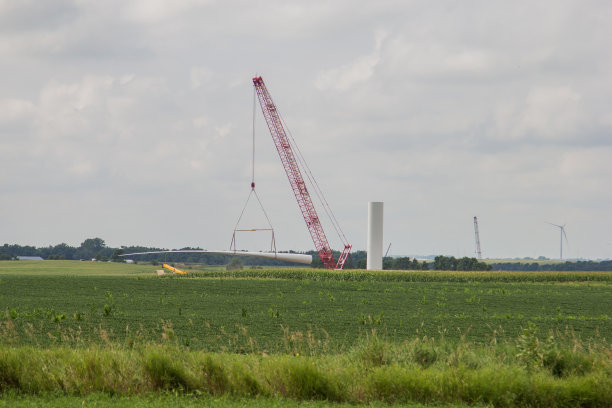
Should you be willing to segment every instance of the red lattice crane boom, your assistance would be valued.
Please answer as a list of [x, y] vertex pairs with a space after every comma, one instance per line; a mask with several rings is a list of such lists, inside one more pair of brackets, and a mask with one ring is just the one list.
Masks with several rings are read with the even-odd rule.
[[291, 144], [283, 125], [280, 115], [261, 77], [254, 77], [253, 82], [262, 111], [277, 150], [304, 219], [317, 251], [324, 266], [329, 269], [342, 269], [349, 254], [352, 246], [345, 242], [343, 250], [337, 262], [334, 261], [333, 254], [307, 188]]

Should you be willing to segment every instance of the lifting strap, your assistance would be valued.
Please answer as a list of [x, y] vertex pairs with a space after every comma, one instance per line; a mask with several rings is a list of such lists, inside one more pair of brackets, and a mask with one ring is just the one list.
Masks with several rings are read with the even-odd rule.
[[[236, 232], [271, 231], [272, 235], [271, 246], [270, 250], [276, 253], [276, 248], [274, 230], [269, 217], [255, 189], [255, 129], [256, 107], [256, 93], [254, 88], [253, 93], [253, 108], [252, 141], [252, 170], [251, 189], [247, 199], [236, 224], [233, 231], [232, 239], [229, 250], [236, 251]], [[260, 228], [238, 229], [238, 227], [250, 200], [254, 195], [268, 223], [269, 228]]]

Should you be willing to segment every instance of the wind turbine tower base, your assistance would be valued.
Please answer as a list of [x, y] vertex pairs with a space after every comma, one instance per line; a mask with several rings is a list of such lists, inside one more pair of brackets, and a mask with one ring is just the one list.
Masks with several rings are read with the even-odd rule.
[[384, 202], [369, 202], [368, 207], [368, 224], [367, 247], [367, 270], [382, 270], [383, 266], [382, 262], [383, 246], [383, 214]]

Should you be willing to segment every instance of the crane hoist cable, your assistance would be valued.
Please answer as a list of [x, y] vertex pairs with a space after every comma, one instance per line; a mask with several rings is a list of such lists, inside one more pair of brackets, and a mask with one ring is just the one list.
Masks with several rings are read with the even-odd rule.
[[[253, 94], [253, 108], [252, 131], [252, 174], [250, 188], [251, 186], [250, 192], [244, 205], [233, 231], [232, 238], [230, 246], [230, 250], [236, 251], [236, 232], [246, 232], [267, 231], [271, 231], [271, 243], [270, 250], [276, 254], [276, 248], [274, 228], [273, 227], [269, 217], [255, 189], [255, 129], [256, 107], [256, 93], [254, 89]], [[240, 223], [251, 198], [251, 197], [255, 197], [267, 221], [269, 228], [255, 228], [237, 229]]]
[[280, 118], [285, 128], [290, 139], [291, 144], [296, 153], [296, 157], [300, 166], [306, 175], [306, 177], [309, 181], [322, 207], [336, 232], [340, 240], [344, 245], [348, 245], [348, 241], [334, 213], [328, 203], [318, 183], [306, 161], [298, 145], [280, 112], [278, 112]]

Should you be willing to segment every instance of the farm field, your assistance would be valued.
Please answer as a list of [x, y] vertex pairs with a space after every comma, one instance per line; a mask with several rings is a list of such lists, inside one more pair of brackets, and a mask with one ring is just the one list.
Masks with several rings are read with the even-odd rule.
[[280, 279], [224, 278], [224, 272], [202, 273], [200, 277], [154, 276], [155, 266], [81, 262], [56, 261], [36, 263], [5, 262], [0, 265], [0, 309], [4, 314], [4, 324], [0, 333], [2, 342], [46, 346], [53, 344], [85, 344], [109, 342], [161, 341], [169, 336], [192, 349], [238, 352], [268, 352], [307, 351], [311, 353], [337, 352], [352, 346], [357, 339], [374, 331], [390, 341], [400, 342], [417, 336], [486, 342], [494, 336], [515, 338], [530, 320], [543, 332], [555, 331], [584, 339], [597, 338], [603, 340], [612, 338], [611, 273], [585, 274], [595, 280], [560, 282], [554, 280], [537, 282], [520, 281], [521, 274], [502, 273], [519, 279], [510, 282], [488, 280], [493, 273], [475, 274], [470, 280], [454, 282], [441, 279], [421, 282], [384, 281], [390, 274], [367, 274], [368, 280], [336, 280], [340, 273], [330, 278], [312, 279]]
[[[612, 365], [610, 359], [612, 273], [380, 271], [324, 271], [308, 269], [248, 269], [232, 271], [185, 266], [188, 276], [155, 276], [157, 266], [67, 261], [0, 261], [0, 406], [75, 406], [87, 398], [90, 406], [121, 406], [120, 399], [132, 406], [176, 398], [176, 405], [240, 406], [243, 397], [253, 406], [285, 406], [296, 401], [325, 400], [354, 404], [476, 404], [548, 406], [562, 405], [579, 406], [576, 397], [589, 406], [606, 406], [612, 399], [612, 379]], [[311, 406], [327, 406], [327, 402], [310, 402]]]

